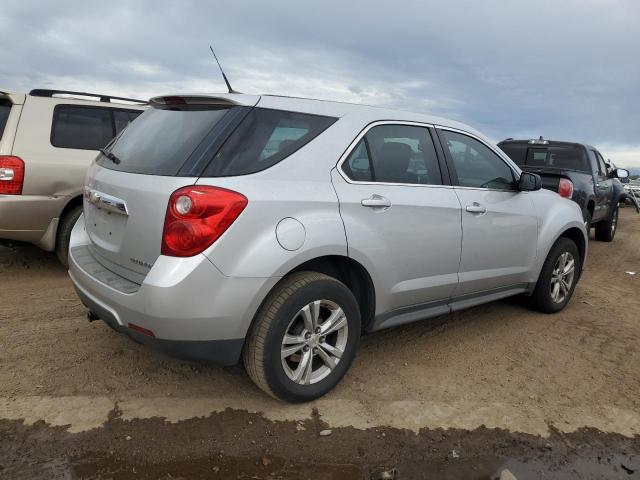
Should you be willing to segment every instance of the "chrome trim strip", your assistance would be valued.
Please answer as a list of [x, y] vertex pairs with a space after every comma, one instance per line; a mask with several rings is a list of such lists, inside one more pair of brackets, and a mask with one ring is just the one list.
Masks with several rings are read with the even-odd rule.
[[128, 211], [125, 201], [118, 198], [95, 190], [85, 186], [83, 196], [86, 201], [94, 205], [99, 209], [100, 209], [128, 216]]

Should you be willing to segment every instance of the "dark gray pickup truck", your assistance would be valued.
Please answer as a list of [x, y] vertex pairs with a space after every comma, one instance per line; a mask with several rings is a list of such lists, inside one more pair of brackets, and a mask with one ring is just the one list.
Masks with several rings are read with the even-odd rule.
[[570, 198], [580, 205], [585, 223], [595, 227], [595, 239], [610, 242], [614, 238], [618, 221], [618, 204], [626, 199], [626, 195], [620, 179], [630, 176], [627, 170], [610, 168], [596, 148], [588, 145], [568, 142], [546, 140], [541, 137], [536, 140], [521, 140], [507, 139], [497, 144], [522, 170], [540, 175], [542, 179], [543, 188], [557, 192], [562, 196]]

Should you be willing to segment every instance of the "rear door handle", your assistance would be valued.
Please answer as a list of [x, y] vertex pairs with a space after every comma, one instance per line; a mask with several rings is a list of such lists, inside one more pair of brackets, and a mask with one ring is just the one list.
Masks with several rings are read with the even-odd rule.
[[382, 196], [374, 194], [369, 198], [361, 200], [361, 205], [365, 207], [376, 208], [388, 208], [392, 205], [390, 200]]
[[466, 206], [466, 211], [470, 213], [478, 214], [482, 214], [486, 213], [486, 207], [483, 206], [476, 202], [475, 202], [471, 205]]

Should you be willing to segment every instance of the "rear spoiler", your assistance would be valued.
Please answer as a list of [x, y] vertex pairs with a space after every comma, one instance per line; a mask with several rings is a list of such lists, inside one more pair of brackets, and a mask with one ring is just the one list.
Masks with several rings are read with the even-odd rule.
[[14, 105], [16, 104], [20, 105], [24, 103], [26, 96], [26, 95], [14, 92], [12, 92], [8, 90], [0, 89], [0, 98], [6, 98], [10, 100]]
[[229, 106], [255, 106], [261, 97], [259, 96], [240, 94], [218, 94], [214, 95], [194, 94], [188, 94], [186, 95], [167, 95], [154, 97], [149, 100], [149, 104], [156, 107], [196, 105], [207, 106]]

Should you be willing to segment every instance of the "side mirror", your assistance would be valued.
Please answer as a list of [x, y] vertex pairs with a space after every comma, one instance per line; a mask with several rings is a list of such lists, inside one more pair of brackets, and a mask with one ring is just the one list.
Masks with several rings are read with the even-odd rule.
[[620, 168], [618, 168], [613, 171], [613, 176], [618, 178], [619, 179], [625, 179], [629, 177], [630, 176], [630, 172], [628, 170]]
[[522, 172], [519, 179], [518, 184], [518, 191], [534, 191], [542, 189], [542, 180], [540, 176], [536, 174], [527, 172]]

